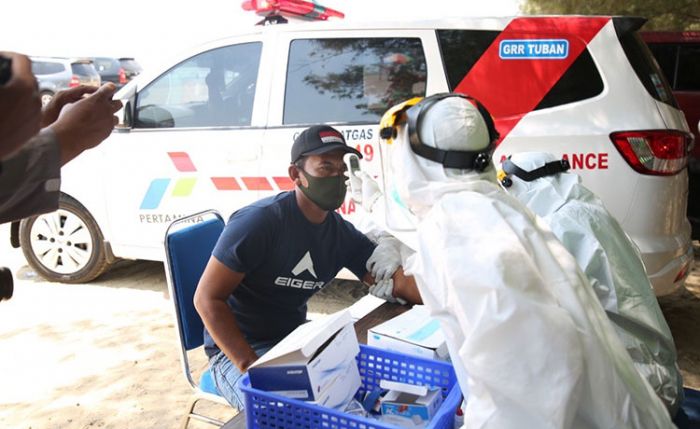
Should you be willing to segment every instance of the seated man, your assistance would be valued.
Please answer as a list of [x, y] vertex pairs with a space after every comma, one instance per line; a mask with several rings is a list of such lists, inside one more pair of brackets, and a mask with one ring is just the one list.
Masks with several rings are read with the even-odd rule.
[[[289, 175], [296, 185], [294, 190], [261, 200], [239, 210], [232, 215], [216, 246], [196, 290], [194, 303], [205, 325], [205, 350], [217, 389], [235, 408], [244, 409], [243, 398], [238, 386], [240, 377], [254, 361], [306, 320], [307, 300], [334, 278], [344, 266], [367, 284], [375, 283], [365, 267], [376, 246], [335, 211], [344, 201], [346, 190], [342, 156], [346, 153], [361, 154], [347, 145], [341, 133], [329, 126], [314, 126], [301, 133], [292, 145]], [[404, 297], [398, 282], [396, 296]]]
[[683, 395], [682, 378], [676, 362], [677, 355], [672, 335], [659, 306], [637, 248], [599, 199], [582, 184], [579, 176], [568, 172], [568, 162], [558, 160], [551, 153], [525, 152], [513, 155], [502, 163], [501, 183], [507, 191], [543, 219], [568, 251], [575, 257], [581, 270], [587, 275], [599, 300], [642, 377], [646, 379], [667, 407], [672, 416], [676, 414]]

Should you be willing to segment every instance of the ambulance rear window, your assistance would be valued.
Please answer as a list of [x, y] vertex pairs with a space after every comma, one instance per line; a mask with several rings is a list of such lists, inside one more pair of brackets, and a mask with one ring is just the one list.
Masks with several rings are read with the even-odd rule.
[[677, 107], [671, 88], [666, 78], [660, 69], [650, 50], [642, 40], [637, 32], [632, 31], [623, 33], [618, 35], [621, 45], [628, 59], [636, 74], [647, 91], [651, 96], [657, 100], [675, 107]]
[[500, 33], [500, 31], [472, 30], [438, 30], [437, 34], [450, 90], [454, 90]]
[[570, 103], [583, 100], [594, 97], [601, 93], [604, 88], [604, 84], [600, 74], [588, 50], [586, 48], [566, 71], [540, 102], [534, 110], [538, 110]]

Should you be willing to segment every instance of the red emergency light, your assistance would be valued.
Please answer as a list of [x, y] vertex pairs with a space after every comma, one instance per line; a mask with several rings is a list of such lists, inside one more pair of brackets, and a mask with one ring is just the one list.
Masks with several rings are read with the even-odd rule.
[[277, 16], [283, 16], [300, 18], [310, 20], [326, 20], [331, 17], [340, 18], [345, 18], [343, 13], [310, 1], [298, 0], [246, 0], [241, 5], [244, 10], [249, 11], [254, 11], [259, 15], [268, 17]]

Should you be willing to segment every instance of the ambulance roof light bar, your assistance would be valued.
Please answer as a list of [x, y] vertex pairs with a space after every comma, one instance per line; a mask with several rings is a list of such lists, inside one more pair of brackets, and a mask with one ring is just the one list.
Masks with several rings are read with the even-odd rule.
[[326, 20], [329, 18], [344, 18], [344, 14], [336, 10], [322, 6], [314, 1], [296, 0], [245, 0], [241, 5], [244, 10], [249, 11], [255, 11], [258, 15], [266, 17], [256, 25], [265, 25], [283, 23], [289, 22], [285, 17], [305, 19], [306, 20]]

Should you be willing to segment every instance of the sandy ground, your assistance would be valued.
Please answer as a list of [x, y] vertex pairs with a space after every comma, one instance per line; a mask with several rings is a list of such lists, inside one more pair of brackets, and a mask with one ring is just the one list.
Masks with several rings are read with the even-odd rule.
[[[82, 428], [177, 428], [190, 398], [190, 390], [181, 372], [175, 330], [161, 263], [122, 261], [97, 281], [88, 285], [65, 285], [41, 281], [27, 266], [20, 251], [9, 248], [7, 227], [0, 228], [0, 265], [9, 266], [15, 274], [15, 295], [12, 300], [0, 304], [0, 429]], [[700, 268], [695, 268], [685, 291], [661, 299], [662, 307], [674, 333], [686, 384], [700, 388], [700, 336], [697, 332], [700, 321]], [[323, 313], [337, 311], [362, 296], [365, 291], [354, 282], [339, 282], [313, 297], [310, 312]], [[198, 409], [224, 420], [233, 416], [232, 409], [204, 403]], [[195, 368], [206, 367], [203, 351], [190, 354]], [[191, 422], [190, 428], [212, 428], [202, 423]], [[700, 267], [700, 257], [696, 254], [696, 266]]]

